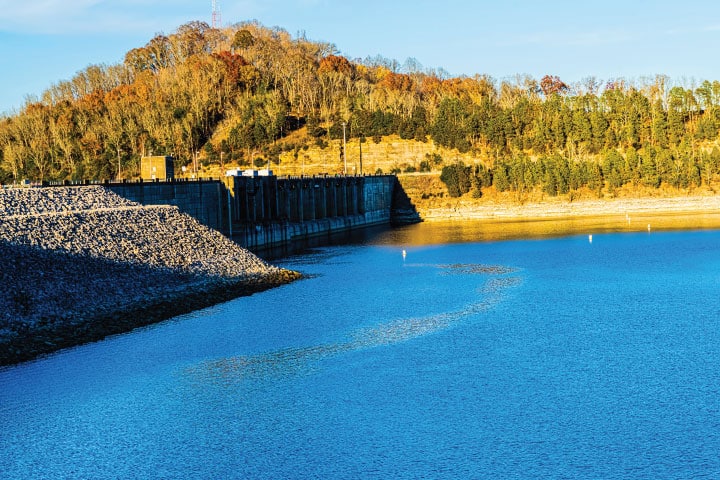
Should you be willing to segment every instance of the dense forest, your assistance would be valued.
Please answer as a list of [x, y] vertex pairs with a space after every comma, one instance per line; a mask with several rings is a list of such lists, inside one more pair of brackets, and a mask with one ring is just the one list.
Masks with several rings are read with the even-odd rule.
[[411, 58], [403, 64], [381, 57], [351, 60], [340, 55], [334, 45], [291, 36], [284, 30], [247, 22], [216, 30], [201, 22], [191, 22], [170, 35], [157, 35], [144, 46], [128, 51], [122, 64], [89, 66], [69, 80], [59, 82], [12, 114], [0, 118], [0, 182], [126, 178], [137, 177], [142, 154], [170, 154], [183, 166], [194, 162], [248, 165], [280, 162], [280, 154], [313, 146], [325, 147], [343, 137], [343, 123], [348, 137], [381, 141], [390, 134], [459, 151], [474, 160], [467, 165], [443, 163], [441, 158], [423, 163], [422, 170], [439, 169], [453, 197], [471, 191], [480, 196], [483, 188], [493, 185], [498, 191], [540, 188], [552, 196], [581, 188], [610, 191], [628, 184], [685, 188], [713, 183], [720, 178], [720, 149], [716, 148], [720, 126], [720, 81], [705, 81], [692, 85], [680, 85], [663, 76], [633, 81], [618, 79], [602, 82], [592, 77], [570, 86], [552, 74], [537, 80], [526, 75], [499, 81], [483, 75], [452, 78], [443, 71], [427, 70]]

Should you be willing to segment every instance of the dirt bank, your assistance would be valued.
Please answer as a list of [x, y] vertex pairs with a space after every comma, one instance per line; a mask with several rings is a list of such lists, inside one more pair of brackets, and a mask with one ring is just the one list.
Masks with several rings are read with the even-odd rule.
[[720, 196], [687, 196], [682, 197], [648, 198], [627, 198], [592, 200], [576, 200], [571, 202], [565, 199], [548, 199], [547, 201], [521, 204], [481, 202], [462, 200], [455, 201], [452, 206], [419, 208], [422, 218], [426, 221], [440, 220], [485, 219], [515, 219], [558, 218], [592, 216], [626, 215], [631, 217], [637, 214], [720, 212]]

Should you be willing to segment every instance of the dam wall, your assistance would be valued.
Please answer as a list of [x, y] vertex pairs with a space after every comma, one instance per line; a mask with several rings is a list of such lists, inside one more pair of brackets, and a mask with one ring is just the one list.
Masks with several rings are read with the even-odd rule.
[[[376, 175], [372, 176], [319, 176], [305, 177], [247, 176], [230, 176], [216, 179], [106, 182], [98, 183], [119, 196], [142, 205], [168, 205], [177, 207], [180, 212], [190, 215], [201, 223], [230, 237], [242, 246], [252, 249], [286, 246], [294, 242], [376, 225], [416, 223], [420, 218], [394, 175]], [[68, 182], [54, 186], [68, 186]]]
[[200, 179], [188, 181], [179, 180], [169, 181], [111, 183], [107, 182], [103, 184], [109, 190], [122, 197], [145, 206], [152, 205], [167, 205], [176, 206], [182, 212], [191, 216], [201, 223], [216, 230], [226, 233], [227, 227], [227, 222], [224, 214], [225, 190], [221, 182], [211, 179]]
[[237, 177], [223, 178], [227, 190], [233, 239], [249, 248], [261, 248], [285, 245], [295, 241], [371, 226], [391, 223], [393, 192], [398, 182], [394, 176], [371, 176], [349, 177], [344, 176], [294, 177], [283, 178], [273, 177]]

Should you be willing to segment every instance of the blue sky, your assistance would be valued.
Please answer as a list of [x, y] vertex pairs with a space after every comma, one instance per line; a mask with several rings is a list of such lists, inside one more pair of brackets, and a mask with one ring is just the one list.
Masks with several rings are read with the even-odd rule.
[[[603, 81], [616, 78], [636, 79], [664, 74], [685, 87], [703, 79], [720, 80], [720, 2], [688, 0], [684, 1], [614, 0], [595, 1], [455, 0], [435, 1], [321, 0], [218, 0], [224, 25], [254, 19], [266, 26], [279, 26], [294, 35], [303, 30], [309, 39], [334, 43], [342, 54], [355, 59], [379, 54], [403, 62], [411, 56], [427, 68], [441, 68], [453, 75], [489, 74], [497, 80], [525, 73], [537, 78], [553, 73], [569, 84], [592, 75]], [[20, 108], [28, 95], [39, 96], [50, 84], [69, 79], [90, 64], [121, 62], [126, 51], [143, 45], [157, 33], [171, 33], [181, 24], [194, 20], [211, 21], [211, 0], [0, 0], [0, 113]]]

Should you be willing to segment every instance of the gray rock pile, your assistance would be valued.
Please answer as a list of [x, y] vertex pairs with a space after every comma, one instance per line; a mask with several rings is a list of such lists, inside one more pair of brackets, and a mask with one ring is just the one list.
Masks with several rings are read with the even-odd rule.
[[0, 365], [25, 360], [46, 352], [100, 338], [241, 295], [251, 293], [292, 281], [300, 275], [270, 265], [217, 232], [206, 227], [171, 206], [145, 207], [125, 199], [101, 187], [0, 189], [0, 258], [4, 259], [0, 277]]
[[82, 187], [52, 188], [0, 188], [0, 218], [19, 215], [37, 215], [66, 212], [125, 207], [138, 207], [138, 204], [117, 195], [113, 195], [101, 186], [84, 186]]

